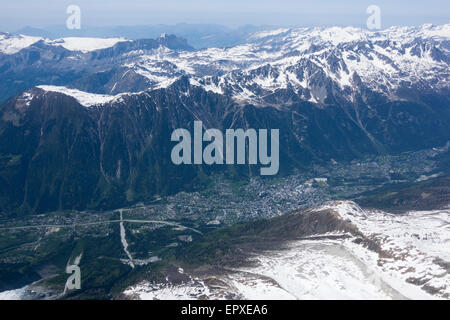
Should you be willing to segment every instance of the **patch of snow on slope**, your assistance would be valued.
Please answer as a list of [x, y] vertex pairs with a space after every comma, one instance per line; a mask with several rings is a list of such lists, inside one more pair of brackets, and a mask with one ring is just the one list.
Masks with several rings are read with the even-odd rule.
[[70, 89], [65, 87], [59, 86], [41, 85], [36, 87], [46, 91], [55, 92], [61, 93], [72, 97], [76, 99], [81, 105], [88, 107], [101, 104], [107, 103], [115, 99], [117, 96], [106, 95], [100, 94], [96, 94], [85, 92], [75, 89]]
[[108, 48], [113, 46], [119, 42], [124, 42], [129, 40], [122, 38], [91, 38], [71, 37], [67, 37], [69, 38], [64, 38], [51, 41], [48, 40], [48, 43], [55, 45], [59, 45], [69, 50], [74, 51], [80, 51], [84, 53], [101, 49]]
[[255, 33], [250, 36], [250, 38], [261, 39], [259, 38], [264, 38], [270, 36], [278, 35], [286, 32], [290, 30], [286, 28], [279, 28], [279, 29], [264, 31]]

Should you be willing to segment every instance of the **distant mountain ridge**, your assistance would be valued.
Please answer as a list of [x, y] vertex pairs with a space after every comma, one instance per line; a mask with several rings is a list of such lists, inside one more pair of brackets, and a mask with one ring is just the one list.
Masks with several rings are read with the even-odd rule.
[[260, 31], [269, 30], [275, 28], [272, 26], [264, 26], [246, 25], [234, 28], [216, 24], [201, 24], [179, 23], [180, 24], [170, 25], [128, 26], [94, 27], [84, 25], [80, 30], [70, 30], [63, 26], [54, 26], [43, 28], [35, 28], [28, 26], [11, 33], [54, 39], [72, 37], [116, 38], [121, 37], [133, 40], [153, 38], [157, 38], [163, 33], [176, 35], [179, 37], [187, 39], [192, 46], [198, 49], [203, 48], [233, 46], [245, 42], [249, 34]]
[[[164, 48], [175, 51], [182, 50], [189, 52], [193, 50], [184, 39], [178, 38], [172, 35], [165, 35], [155, 39], [145, 39], [133, 41], [115, 38], [111, 39], [69, 38], [54, 40], [6, 34], [0, 37], [0, 74], [4, 80], [0, 86], [0, 101], [4, 101], [22, 91], [38, 85], [67, 85], [95, 93], [110, 93], [133, 92], [145, 90], [160, 83], [148, 78], [129, 68], [123, 62], [141, 55], [148, 51], [154, 52]], [[176, 71], [172, 76], [177, 76]]]

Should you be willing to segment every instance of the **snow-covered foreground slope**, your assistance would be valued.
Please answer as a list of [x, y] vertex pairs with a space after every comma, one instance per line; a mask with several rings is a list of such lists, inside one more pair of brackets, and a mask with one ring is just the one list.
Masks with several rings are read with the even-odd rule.
[[351, 221], [365, 235], [379, 244], [381, 249], [376, 261], [379, 271], [390, 278], [415, 285], [427, 292], [439, 297], [450, 298], [450, 209], [434, 211], [422, 211], [412, 212], [402, 215], [394, 215], [378, 211], [363, 210], [351, 202], [338, 202], [329, 206], [337, 211], [342, 218]]
[[395, 215], [378, 211], [365, 211], [352, 202], [336, 202], [317, 209], [331, 208], [344, 220], [351, 221], [366, 238], [380, 245], [378, 249], [367, 249], [354, 235], [334, 233], [288, 242], [283, 249], [259, 253], [251, 257], [252, 267], [234, 270], [212, 276], [192, 277], [190, 281], [175, 285], [169, 282], [162, 284], [143, 282], [126, 290], [125, 294], [133, 298], [146, 299], [198, 299], [202, 298], [217, 299], [231, 298], [252, 299], [423, 299], [450, 298], [449, 254], [450, 250], [450, 210], [427, 212], [414, 212], [403, 215]]
[[26, 287], [18, 289], [0, 292], [0, 300], [21, 300], [23, 297], [26, 290]]

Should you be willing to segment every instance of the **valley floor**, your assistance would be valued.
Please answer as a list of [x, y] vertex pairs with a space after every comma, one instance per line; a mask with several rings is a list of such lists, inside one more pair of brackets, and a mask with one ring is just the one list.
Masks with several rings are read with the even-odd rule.
[[[441, 206], [448, 201], [448, 173], [442, 159], [447, 159], [450, 143], [443, 147], [394, 156], [382, 156], [349, 163], [334, 163], [324, 167], [315, 167], [312, 171], [275, 179], [252, 178], [248, 181], [230, 181], [220, 176], [206, 190], [157, 198], [153, 202], [111, 211], [57, 212], [13, 218], [3, 218], [0, 222], [0, 290], [0, 299], [49, 299], [62, 297], [67, 276], [65, 266], [81, 254], [80, 268], [83, 272], [83, 291], [74, 294], [73, 298], [200, 299], [385, 299], [450, 298], [450, 209]], [[323, 223], [327, 224], [336, 217], [334, 223], [346, 225], [344, 229], [331, 227], [325, 231], [319, 229], [314, 220], [296, 220], [301, 230], [289, 230], [289, 220], [279, 229], [277, 224], [293, 212], [299, 216], [310, 213], [328, 211], [333, 213]], [[281, 237], [274, 248], [265, 246], [265, 231], [272, 231], [272, 238]], [[257, 232], [249, 235], [246, 228], [234, 233], [233, 228], [240, 225]], [[196, 268], [184, 268], [200, 259], [204, 259]], [[250, 261], [244, 266], [234, 264], [235, 260]], [[356, 202], [338, 199], [352, 199], [365, 205], [363, 210]], [[253, 228], [263, 221], [263, 229]], [[385, 210], [367, 209], [373, 205]], [[230, 255], [225, 255], [228, 249], [236, 250]], [[247, 239], [256, 239], [254, 243], [247, 244]], [[441, 209], [423, 211], [427, 207]], [[285, 229], [292, 233], [285, 237]]]

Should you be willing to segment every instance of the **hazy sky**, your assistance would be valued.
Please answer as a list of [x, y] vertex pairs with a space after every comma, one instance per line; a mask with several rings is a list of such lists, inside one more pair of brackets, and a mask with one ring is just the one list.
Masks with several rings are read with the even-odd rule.
[[369, 0], [314, 0], [310, 1], [294, 0], [113, 0], [0, 0], [0, 30], [11, 31], [27, 26], [38, 27], [44, 27], [54, 25], [64, 25], [67, 18], [66, 9], [68, 5], [74, 4], [80, 6], [82, 13], [82, 24], [89, 26], [142, 25], [188, 23], [213, 23], [233, 26], [249, 24], [264, 25], [305, 25], [312, 26], [347, 25], [360, 26], [364, 25], [367, 18], [366, 9], [371, 4], [377, 5], [381, 8], [382, 18], [382, 27], [388, 27], [392, 25], [417, 25], [425, 23], [443, 24], [450, 21], [450, 1], [446, 0]]

